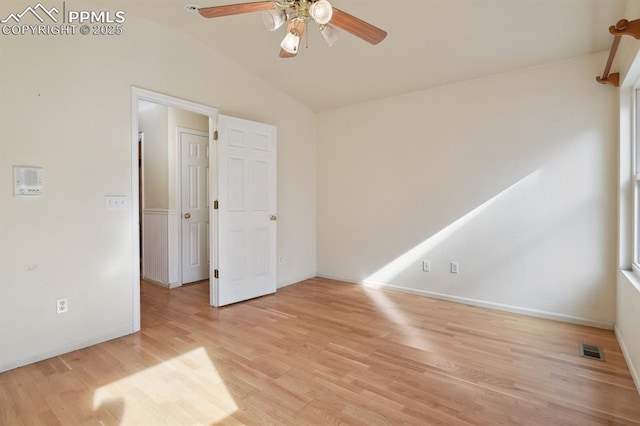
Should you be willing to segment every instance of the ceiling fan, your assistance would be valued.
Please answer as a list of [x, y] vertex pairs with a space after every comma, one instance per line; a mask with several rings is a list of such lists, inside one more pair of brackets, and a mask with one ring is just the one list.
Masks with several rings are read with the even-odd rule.
[[297, 55], [301, 39], [305, 32], [308, 23], [313, 22], [317, 24], [322, 35], [329, 46], [333, 45], [338, 37], [337, 27], [371, 44], [378, 44], [387, 36], [386, 32], [358, 18], [331, 6], [328, 0], [273, 0], [201, 8], [197, 9], [202, 17], [211, 18], [255, 12], [263, 12], [263, 20], [268, 30], [275, 31], [287, 22], [286, 35], [281, 44], [280, 57], [285, 58], [291, 58]]

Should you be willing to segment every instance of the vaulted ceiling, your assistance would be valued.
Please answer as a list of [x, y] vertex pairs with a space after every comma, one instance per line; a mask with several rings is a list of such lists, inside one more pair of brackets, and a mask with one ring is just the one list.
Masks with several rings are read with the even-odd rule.
[[389, 35], [380, 45], [372, 46], [342, 31], [338, 42], [330, 49], [315, 28], [308, 29], [308, 49], [301, 48], [297, 58], [283, 59], [278, 57], [280, 43], [284, 35], [284, 27], [272, 33], [265, 30], [260, 13], [205, 19], [197, 14], [185, 12], [185, 4], [192, 3], [205, 7], [244, 2], [235, 0], [157, 0], [151, 1], [95, 0], [108, 9], [120, 8], [130, 14], [171, 26], [190, 34], [315, 111], [353, 104], [558, 61], [609, 49], [613, 38], [607, 28], [623, 18], [626, 0], [330, 0], [334, 6], [369, 22], [387, 31]]

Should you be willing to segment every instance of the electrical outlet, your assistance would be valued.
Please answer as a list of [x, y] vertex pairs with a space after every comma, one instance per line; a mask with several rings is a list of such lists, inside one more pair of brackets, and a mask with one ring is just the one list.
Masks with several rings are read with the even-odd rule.
[[284, 262], [284, 256], [279, 256], [278, 261], [279, 264], [283, 264]]
[[422, 264], [422, 268], [423, 272], [430, 272], [430, 261], [423, 261]]
[[58, 298], [56, 301], [57, 313], [59, 314], [68, 312], [68, 302], [67, 298]]
[[458, 262], [452, 261], [451, 264], [451, 273], [459, 274], [459, 264]]

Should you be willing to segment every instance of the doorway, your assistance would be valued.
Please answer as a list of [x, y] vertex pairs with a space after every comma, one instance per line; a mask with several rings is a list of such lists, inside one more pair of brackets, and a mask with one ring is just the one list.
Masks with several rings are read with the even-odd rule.
[[[206, 159], [199, 168], [212, 171], [205, 179], [211, 183], [204, 192], [208, 202], [213, 201], [214, 208], [208, 210], [209, 224], [205, 238], [210, 248], [206, 257], [208, 261], [210, 305], [217, 307], [276, 292], [276, 217], [277, 183], [276, 174], [277, 152], [277, 128], [272, 125], [219, 115], [217, 109], [133, 87], [132, 94], [132, 194], [138, 193], [140, 181], [138, 174], [138, 135], [140, 128], [138, 112], [140, 105], [145, 102], [202, 115], [207, 120], [208, 129], [202, 136], [206, 136]], [[143, 239], [160, 236], [165, 243], [167, 259], [177, 259], [176, 264], [182, 263], [172, 248], [179, 253], [183, 220], [190, 219], [190, 211], [183, 211], [180, 194], [181, 185], [169, 185], [166, 197], [169, 203], [173, 202], [181, 208], [166, 209], [165, 219], [159, 218], [164, 212], [151, 209], [145, 205], [146, 193], [141, 204], [137, 197], [132, 197], [131, 208], [132, 219], [133, 271], [133, 332], [140, 331], [140, 272], [137, 216], [142, 206], [150, 213], [149, 220], [143, 219]], [[179, 151], [177, 142], [169, 145], [175, 149], [175, 155], [159, 155], [173, 162], [174, 182], [178, 180], [181, 162], [177, 161]], [[173, 263], [168, 260], [165, 280], [170, 283], [177, 268], [172, 268]], [[166, 220], [151, 233], [148, 224], [153, 220]], [[149, 136], [146, 132], [142, 155], [147, 158]], [[148, 187], [154, 189], [168, 187], [162, 184]], [[181, 139], [176, 131], [176, 141]], [[170, 172], [166, 181], [171, 182]]]
[[141, 242], [142, 252], [142, 279], [169, 288], [175, 288], [191, 282], [209, 279], [209, 158], [208, 117], [173, 107], [141, 100], [138, 112], [139, 131], [144, 135], [144, 157], [142, 161], [142, 175], [139, 179], [140, 184], [141, 228], [144, 232]]
[[[167, 182], [159, 192], [152, 194], [158, 187], [149, 185], [142, 176], [142, 183], [145, 184], [142, 203], [137, 197], [132, 197], [131, 204], [133, 235], [134, 270], [133, 279], [133, 331], [140, 331], [140, 277], [146, 268], [156, 266], [151, 264], [145, 265], [144, 259], [141, 267], [139, 256], [141, 243], [138, 237], [140, 231], [138, 214], [143, 213], [142, 228], [143, 239], [159, 237], [162, 241], [166, 241], [161, 252], [166, 249], [166, 259], [178, 259], [177, 263], [167, 261], [167, 269], [161, 277], [165, 283], [181, 282], [180, 259], [181, 221], [184, 217], [181, 213], [180, 189], [174, 185], [168, 185], [170, 181], [179, 182], [179, 154], [169, 155], [169, 144], [167, 144], [166, 158], [169, 163], [166, 174], [160, 172], [162, 182]], [[214, 125], [219, 110], [214, 108], [134, 87], [132, 91], [132, 169], [132, 194], [139, 194], [141, 184], [138, 174], [138, 162], [139, 152], [138, 135], [140, 131], [139, 108], [146, 103], [200, 115], [207, 125], [204, 135], [207, 141], [207, 147], [212, 146]], [[143, 146], [143, 156], [150, 160], [150, 133], [146, 131]], [[171, 147], [178, 152], [178, 126], [173, 126], [174, 142]], [[206, 189], [208, 199], [215, 199], [215, 186]], [[211, 243], [211, 231], [205, 238], [209, 247], [214, 247]], [[210, 280], [209, 291], [211, 304], [213, 296], [212, 280]], [[145, 167], [145, 174], [153, 173], [153, 166]], [[154, 199], [154, 205], [145, 205], [145, 199]], [[208, 273], [212, 276], [211, 270], [214, 265], [211, 263], [207, 265]], [[156, 226], [159, 232], [149, 232], [151, 226]], [[212, 156], [208, 156], [209, 168], [213, 161]], [[209, 252], [207, 257], [214, 258]], [[151, 263], [151, 256], [146, 259]], [[183, 127], [194, 127], [188, 124]], [[164, 161], [161, 157], [155, 159]]]

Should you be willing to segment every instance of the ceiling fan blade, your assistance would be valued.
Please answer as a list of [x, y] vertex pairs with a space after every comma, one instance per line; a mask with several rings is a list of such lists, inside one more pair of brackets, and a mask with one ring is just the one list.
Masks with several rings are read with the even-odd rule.
[[388, 33], [360, 19], [334, 7], [333, 10], [333, 15], [330, 23], [335, 26], [372, 44], [376, 45], [386, 38], [387, 34]]
[[240, 14], [263, 11], [273, 9], [277, 7], [273, 1], [259, 1], [261, 2], [256, 2], [217, 6], [197, 9], [200, 15], [206, 18], [212, 18]]
[[292, 58], [297, 56], [297, 53], [292, 54], [281, 48], [279, 55], [280, 58]]

